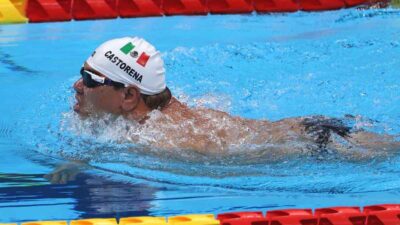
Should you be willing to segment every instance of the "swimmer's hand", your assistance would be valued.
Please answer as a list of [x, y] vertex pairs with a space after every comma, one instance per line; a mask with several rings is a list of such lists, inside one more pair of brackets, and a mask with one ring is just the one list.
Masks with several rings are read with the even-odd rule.
[[86, 165], [81, 162], [72, 162], [64, 164], [58, 166], [54, 171], [48, 174], [44, 175], [44, 179], [45, 178], [49, 180], [51, 184], [65, 184], [76, 179], [76, 176], [82, 171], [85, 166]]

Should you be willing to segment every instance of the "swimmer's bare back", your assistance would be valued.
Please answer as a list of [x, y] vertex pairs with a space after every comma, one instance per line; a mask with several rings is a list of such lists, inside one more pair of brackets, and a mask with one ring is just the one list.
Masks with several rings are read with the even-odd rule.
[[174, 149], [175, 148], [191, 150], [206, 154], [219, 154], [230, 153], [245, 148], [274, 149], [275, 154], [316, 154], [335, 153], [357, 158], [372, 157], [379, 155], [385, 155], [400, 150], [400, 143], [390, 136], [361, 131], [353, 131], [338, 119], [320, 116], [288, 118], [274, 122], [263, 120], [255, 120], [232, 116], [225, 112], [204, 108], [191, 108], [173, 98], [168, 106], [161, 111], [163, 115], [150, 122], [157, 127], [163, 137], [150, 144], [160, 148]]

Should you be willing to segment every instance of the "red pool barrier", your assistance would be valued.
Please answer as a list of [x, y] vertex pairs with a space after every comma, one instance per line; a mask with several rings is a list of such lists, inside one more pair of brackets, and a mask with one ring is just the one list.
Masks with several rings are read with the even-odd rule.
[[267, 211], [266, 218], [270, 221], [270, 225], [317, 225], [318, 222], [317, 217], [314, 216], [311, 209], [287, 209], [285, 210], [279, 210]]
[[59, 21], [68, 21], [72, 19], [71, 14], [71, 8], [72, 0], [29, 0], [27, 4], [26, 14], [30, 22], [38, 22]]
[[163, 9], [165, 13], [165, 15], [204, 15], [208, 14], [208, 9], [206, 5], [206, 0], [164, 0], [163, 3]]
[[117, 10], [120, 17], [138, 17], [157, 16], [161, 16], [163, 15], [163, 11], [161, 8], [161, 0], [118, 0], [117, 5]]
[[208, 0], [207, 2], [207, 6], [209, 10], [210, 13], [215, 14], [221, 14], [242, 13], [250, 13], [253, 11], [252, 0]]
[[217, 215], [217, 219], [220, 220], [221, 225], [268, 225], [269, 221], [264, 217], [262, 212], [235, 212], [231, 213], [225, 213]]
[[363, 4], [367, 2], [367, 0], [344, 0], [345, 3], [347, 7], [351, 7]]
[[103, 19], [121, 17], [140, 17], [170, 15], [205, 15], [209, 13], [216, 14], [250, 13], [254, 10], [260, 13], [281, 12], [294, 12], [299, 10], [310, 11], [317, 11], [330, 10], [360, 5], [370, 0], [27, 0], [26, 14], [30, 22], [64, 21], [68, 21], [72, 19], [80, 20], [95, 19]]
[[260, 13], [275, 12], [294, 12], [299, 10], [300, 9], [300, 5], [298, 4], [297, 0], [253, 0], [254, 9], [258, 12]]
[[72, 10], [72, 17], [77, 20], [100, 19], [114, 18], [118, 17], [117, 10], [117, 3], [116, 5], [117, 0], [75, 0], [73, 1]]
[[385, 204], [381, 205], [376, 205], [368, 206], [364, 207], [364, 211], [363, 212], [367, 214], [367, 220], [365, 225], [399, 225], [400, 223], [400, 204]]
[[332, 207], [330, 208], [322, 208], [316, 209], [314, 215], [319, 218], [318, 219], [318, 225], [364, 225], [366, 220], [366, 215], [362, 212], [361, 212], [359, 207]]
[[252, 218], [262, 218], [264, 217], [262, 212], [260, 211], [255, 211], [253, 212], [234, 212], [218, 214], [217, 217], [217, 219], [221, 221], [231, 219], [235, 219]]
[[300, 0], [300, 6], [302, 10], [307, 11], [315, 11], [332, 10], [337, 9], [344, 8], [346, 4], [345, 3], [343, 0]]

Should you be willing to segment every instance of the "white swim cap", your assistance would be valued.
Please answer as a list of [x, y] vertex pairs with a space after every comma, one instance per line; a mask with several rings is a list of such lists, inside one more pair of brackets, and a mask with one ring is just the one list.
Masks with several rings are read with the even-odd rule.
[[125, 38], [113, 39], [108, 41], [99, 46], [92, 55], [87, 59], [86, 63], [92, 68], [108, 77], [111, 80], [122, 83], [126, 85], [135, 85], [139, 87], [141, 93], [149, 95], [157, 94], [161, 92], [166, 88], [164, 64], [160, 53], [155, 48], [155, 47], [143, 39], [136, 37], [123, 37]]

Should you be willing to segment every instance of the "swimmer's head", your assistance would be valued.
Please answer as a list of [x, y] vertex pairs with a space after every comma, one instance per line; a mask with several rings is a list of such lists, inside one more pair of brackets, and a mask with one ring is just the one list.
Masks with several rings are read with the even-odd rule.
[[171, 98], [171, 93], [166, 86], [165, 79], [165, 70], [163, 61], [159, 52], [149, 43], [143, 39], [135, 37], [127, 37], [108, 41], [99, 46], [87, 60], [81, 70], [81, 77], [74, 85], [76, 92], [77, 103], [74, 107], [75, 111], [84, 114], [89, 114], [94, 111], [103, 111], [118, 114], [131, 115], [143, 111], [156, 109], [160, 109], [168, 104]]
[[86, 63], [95, 70], [105, 75], [112, 80], [118, 82], [128, 85], [134, 85], [140, 88], [140, 92], [144, 94], [151, 95], [157, 94], [161, 92], [166, 88], [165, 77], [165, 70], [163, 61], [160, 52], [155, 49], [155, 47], [143, 39], [136, 37], [126, 37], [107, 41], [99, 46], [87, 60]]

